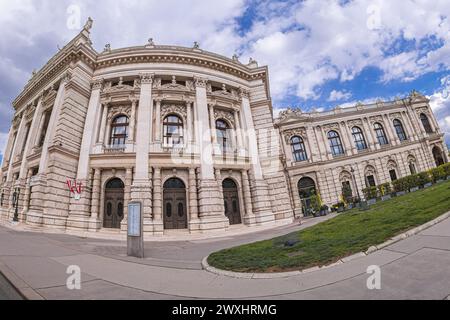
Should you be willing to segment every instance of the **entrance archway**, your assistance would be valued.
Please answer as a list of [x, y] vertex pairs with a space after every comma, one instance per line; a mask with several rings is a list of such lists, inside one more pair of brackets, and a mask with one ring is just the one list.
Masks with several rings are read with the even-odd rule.
[[122, 221], [124, 217], [124, 183], [119, 178], [114, 178], [109, 181], [106, 185], [105, 192], [104, 216], [103, 223], [103, 227], [106, 228], [116, 229], [120, 229]]
[[304, 215], [307, 216], [311, 214], [312, 206], [312, 197], [316, 195], [316, 186], [314, 180], [308, 177], [303, 177], [305, 178], [300, 179], [298, 183], [298, 190], [302, 205]]
[[241, 214], [240, 209], [238, 192], [238, 188], [235, 182], [231, 179], [225, 179], [222, 184], [223, 190], [224, 203], [225, 213], [229, 220], [231, 225], [241, 224], [242, 222]]
[[163, 209], [164, 225], [164, 229], [170, 230], [173, 229], [186, 229], [188, 225], [186, 202], [186, 187], [183, 181], [177, 178], [171, 178], [164, 183]]
[[445, 163], [443, 155], [443, 153], [439, 147], [435, 146], [432, 150], [433, 156], [437, 167], [441, 166], [442, 165]]

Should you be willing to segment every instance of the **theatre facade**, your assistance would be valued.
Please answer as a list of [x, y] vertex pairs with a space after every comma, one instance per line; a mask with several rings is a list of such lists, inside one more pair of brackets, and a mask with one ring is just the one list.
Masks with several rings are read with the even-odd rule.
[[145, 46], [112, 50], [108, 44], [101, 54], [93, 49], [89, 36], [92, 23], [90, 19], [79, 35], [55, 55], [40, 71], [36, 72], [13, 103], [15, 111], [1, 169], [1, 220], [5, 222], [15, 220], [26, 226], [52, 229], [126, 234], [129, 202], [141, 203], [145, 235], [162, 235], [171, 230], [184, 230], [191, 233], [228, 230], [236, 226], [278, 225], [291, 222], [308, 212], [311, 194], [319, 194], [323, 202], [330, 205], [338, 203], [344, 184], [359, 194], [365, 186], [391, 181], [414, 172], [426, 170], [448, 161], [444, 140], [426, 98], [415, 92], [403, 99], [318, 113], [302, 113], [299, 109], [283, 111], [276, 119], [273, 114], [267, 67], [260, 67], [253, 59], [244, 65], [235, 56], [231, 59], [202, 50], [196, 42], [192, 48], [155, 45], [151, 39]]

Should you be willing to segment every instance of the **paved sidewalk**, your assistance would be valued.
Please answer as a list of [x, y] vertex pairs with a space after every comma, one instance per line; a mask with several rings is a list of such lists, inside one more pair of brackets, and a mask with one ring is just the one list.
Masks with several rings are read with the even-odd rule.
[[[445, 299], [450, 293], [450, 218], [427, 230], [366, 257], [333, 267], [292, 277], [275, 279], [238, 279], [212, 274], [201, 269], [201, 259], [213, 251], [244, 243], [270, 238], [312, 225], [322, 220], [310, 220], [303, 226], [291, 225], [232, 238], [220, 238], [180, 242], [145, 242], [147, 258], [142, 260], [125, 257], [125, 242], [107, 240], [89, 239], [66, 235], [20, 232], [0, 227], [0, 269], [31, 298], [58, 299], [183, 299], [190, 298], [267, 299], [423, 299]], [[66, 288], [67, 268], [70, 264], [80, 266], [82, 273], [82, 289], [70, 291]], [[367, 266], [380, 265], [382, 272], [382, 290], [367, 290]]]

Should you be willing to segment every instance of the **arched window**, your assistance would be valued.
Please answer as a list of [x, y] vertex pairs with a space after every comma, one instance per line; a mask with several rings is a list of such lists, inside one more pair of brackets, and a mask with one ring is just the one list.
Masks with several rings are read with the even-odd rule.
[[429, 120], [427, 116], [423, 113], [421, 113], [420, 116], [421, 121], [424, 128], [426, 132], [426, 133], [430, 134], [433, 133], [433, 129], [432, 128]]
[[115, 118], [112, 122], [111, 127], [111, 132], [110, 145], [113, 146], [122, 146], [126, 144], [126, 140], [128, 137], [129, 120], [127, 116], [123, 115], [120, 115]]
[[308, 159], [306, 150], [304, 142], [302, 138], [298, 136], [295, 136], [291, 138], [291, 144], [293, 155], [294, 161], [298, 162], [305, 161]]
[[412, 175], [417, 173], [416, 167], [415, 163], [411, 161], [409, 164], [409, 168], [410, 172]]
[[163, 142], [165, 147], [171, 147], [177, 145], [182, 145], [183, 143], [184, 130], [183, 129], [183, 122], [181, 118], [176, 115], [169, 115], [164, 119], [163, 124], [163, 137], [164, 141]]
[[331, 151], [333, 155], [333, 156], [337, 156], [345, 154], [344, 153], [344, 151], [339, 134], [335, 131], [330, 131], [328, 134], [328, 138], [330, 145]]
[[226, 121], [220, 119], [216, 121], [216, 128], [217, 142], [223, 153], [227, 151], [231, 150], [231, 140], [229, 134], [230, 127]]
[[406, 135], [402, 124], [400, 120], [396, 119], [393, 122], [395, 130], [400, 141], [405, 141], [407, 140], [407, 136]]
[[357, 150], [363, 150], [367, 149], [367, 144], [366, 142], [362, 131], [361, 128], [355, 126], [355, 127], [352, 128], [352, 133]]
[[106, 189], [122, 189], [124, 188], [124, 184], [121, 179], [115, 178], [110, 180], [109, 180], [107, 184], [106, 185]]
[[386, 145], [389, 143], [386, 136], [383, 126], [379, 123], [375, 123], [374, 126], [375, 131], [377, 139], [380, 145]]

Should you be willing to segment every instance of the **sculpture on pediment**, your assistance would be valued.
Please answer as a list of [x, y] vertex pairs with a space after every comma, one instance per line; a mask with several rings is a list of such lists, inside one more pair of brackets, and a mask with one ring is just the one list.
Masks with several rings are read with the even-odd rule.
[[105, 87], [103, 91], [106, 93], [116, 92], [123, 91], [130, 91], [134, 89], [135, 88], [131, 86], [123, 83], [123, 77], [120, 77], [118, 84], [114, 86], [113, 87], [110, 81], [108, 85], [105, 85]]
[[88, 19], [83, 28], [84, 30], [89, 32], [92, 29], [93, 25], [93, 19], [90, 17], [88, 17]]
[[193, 49], [200, 49], [200, 44], [196, 41], [195, 40], [193, 47]]
[[104, 48], [103, 53], [107, 53], [111, 52], [111, 44], [107, 43], [109, 44], [106, 44]]
[[177, 83], [176, 76], [172, 76], [172, 80], [171, 83], [165, 84], [159, 87], [162, 89], [177, 90], [187, 90], [186, 86]]
[[303, 115], [303, 113], [301, 109], [300, 108], [296, 108], [294, 109], [289, 107], [285, 110], [284, 110], [279, 113], [279, 119], [282, 120], [292, 117], [299, 117]]

